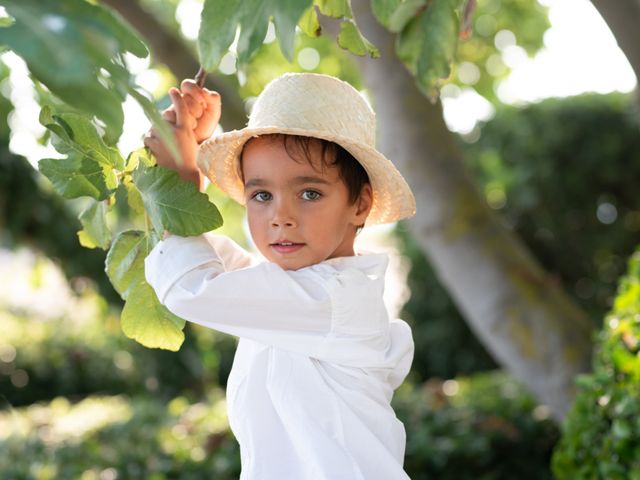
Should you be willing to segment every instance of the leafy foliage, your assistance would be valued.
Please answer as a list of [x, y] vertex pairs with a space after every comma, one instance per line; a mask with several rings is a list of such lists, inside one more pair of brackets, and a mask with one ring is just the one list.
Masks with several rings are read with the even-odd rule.
[[201, 60], [206, 70], [214, 70], [235, 39], [238, 28], [237, 58], [240, 66], [244, 66], [264, 41], [270, 20], [272, 17], [281, 51], [289, 61], [293, 60], [295, 34], [297, 25], [308, 35], [317, 36], [320, 32], [320, 26], [313, 6], [316, 5], [322, 14], [341, 19], [341, 29], [338, 39], [340, 46], [358, 55], [369, 54], [374, 57], [379, 55], [378, 51], [362, 34], [356, 24], [349, 0], [313, 0], [262, 1], [258, 0], [246, 1], [206, 0], [202, 13], [200, 31], [198, 37], [198, 47]]
[[109, 9], [85, 0], [8, 0], [2, 3], [13, 20], [10, 25], [0, 29], [0, 44], [8, 47], [25, 60], [32, 75], [51, 92], [67, 104], [90, 118], [97, 117], [106, 128], [105, 137], [109, 145], [114, 144], [121, 135], [124, 121], [122, 102], [130, 94], [142, 107], [171, 151], [176, 152], [171, 131], [146, 96], [138, 91], [126, 66], [124, 58], [128, 52], [142, 59], [148, 55], [147, 48], [134, 31]]
[[630, 257], [627, 276], [622, 278], [614, 305], [597, 338], [597, 345], [593, 365], [593, 373], [581, 376], [578, 381], [579, 391], [574, 404], [563, 425], [563, 436], [553, 456], [553, 469], [558, 479], [600, 479], [623, 480], [640, 478], [640, 353], [640, 249]]
[[[151, 395], [158, 400], [167, 401], [177, 395], [185, 395], [191, 398], [201, 397], [212, 385], [224, 386], [231, 367], [236, 344], [235, 338], [189, 323], [184, 330], [185, 340], [178, 352], [146, 348], [122, 335], [121, 330], [119, 309], [108, 306], [90, 287], [81, 294], [72, 296], [65, 303], [64, 312], [50, 312], [53, 316], [47, 319], [25, 308], [2, 305], [0, 316], [4, 332], [0, 343], [0, 409], [5, 408], [7, 403], [18, 406], [45, 401], [61, 396], [76, 400], [91, 394]], [[33, 298], [46, 297], [47, 293], [34, 291]], [[16, 376], [24, 378], [22, 383], [15, 384]]]
[[206, 401], [191, 403], [184, 397], [176, 397], [167, 404], [153, 397], [128, 399], [124, 396], [98, 396], [87, 398], [74, 405], [62, 397], [47, 403], [0, 413], [0, 471], [3, 477], [19, 480], [37, 478], [43, 480], [79, 478], [97, 480], [101, 478], [162, 479], [180, 478], [190, 480], [215, 478], [222, 480], [230, 480], [239, 478], [240, 467], [238, 447], [228, 427], [223, 396], [221, 390], [213, 390]]
[[[93, 124], [84, 117], [74, 114], [54, 115], [49, 107], [44, 107], [40, 117], [42, 122], [51, 132], [54, 145], [60, 153], [68, 155], [65, 159], [47, 159], [40, 162], [41, 173], [49, 177], [57, 191], [67, 198], [89, 196], [104, 202], [93, 202], [79, 216], [84, 229], [78, 233], [80, 241], [84, 246], [108, 249], [112, 235], [107, 225], [106, 212], [117, 202], [115, 192], [120, 184], [124, 185], [129, 205], [133, 205], [134, 211], [145, 211], [145, 218], [154, 226], [155, 232], [124, 232], [117, 238], [113, 255], [107, 255], [107, 271], [116, 289], [126, 301], [122, 316], [122, 327], [125, 334], [146, 346], [178, 350], [184, 339], [182, 332], [184, 321], [171, 313], [161, 304], [144, 278], [144, 257], [139, 256], [143, 244], [145, 257], [165, 229], [180, 235], [196, 235], [220, 227], [222, 219], [216, 207], [193, 184], [180, 181], [177, 173], [154, 165], [154, 161], [144, 149], [131, 154], [126, 163], [115, 148], [107, 146]], [[138, 241], [132, 245], [128, 241], [133, 235]]]
[[[419, 85], [426, 95], [433, 99], [437, 97], [437, 88], [442, 80], [449, 76], [451, 63], [457, 46], [458, 34], [460, 26], [457, 12], [460, 0], [434, 0], [429, 7], [410, 20], [404, 28], [399, 32], [396, 49], [399, 57], [408, 67], [415, 77]], [[394, 16], [393, 12], [389, 17], [390, 21]], [[394, 24], [394, 28], [398, 26]]]
[[[499, 103], [496, 97], [497, 84], [509, 75], [511, 69], [504, 57], [510, 51], [517, 51], [530, 56], [536, 53], [543, 45], [543, 35], [550, 25], [547, 13], [547, 8], [540, 3], [527, 0], [478, 0], [471, 24], [470, 36], [459, 42], [451, 75], [448, 81], [464, 88], [473, 88], [481, 95], [494, 103]], [[503, 41], [504, 37], [514, 41], [513, 45]]]
[[8, 27], [0, 29], [0, 43], [8, 46], [26, 61], [32, 74], [56, 95], [69, 104], [90, 115], [95, 115], [105, 123], [111, 140], [117, 140], [122, 130], [123, 116], [121, 104], [124, 100], [128, 89], [129, 75], [121, 58], [127, 51], [139, 57], [147, 56], [147, 49], [131, 30], [123, 25], [108, 9], [82, 0], [9, 0], [2, 3], [15, 21]]
[[338, 44], [343, 48], [357, 55], [364, 55], [368, 54], [374, 58], [379, 57], [379, 50], [365, 38], [360, 31], [356, 23], [350, 3], [350, 0], [321, 0], [316, 3], [321, 13], [328, 16], [342, 19], [340, 26], [340, 31], [338, 37]]
[[70, 113], [54, 115], [50, 107], [44, 106], [40, 115], [40, 122], [52, 133], [53, 143], [58, 152], [68, 156], [63, 159], [44, 159], [40, 161], [39, 168], [42, 173], [50, 179], [57, 192], [68, 199], [89, 196], [97, 200], [104, 200], [111, 195], [117, 186], [116, 169], [123, 169], [124, 161], [117, 149], [107, 146], [97, 132], [95, 128], [88, 119], [79, 115]]
[[[237, 46], [237, 61], [243, 68], [262, 44], [267, 32], [269, 18], [273, 18], [280, 49], [290, 63], [293, 59], [295, 26], [299, 26], [307, 35], [316, 36], [321, 29], [313, 6], [323, 15], [340, 19], [340, 29], [337, 40], [339, 46], [357, 55], [368, 55], [375, 58], [380, 55], [378, 49], [364, 37], [358, 26], [352, 10], [350, 0], [292, 0], [285, 2], [229, 2], [221, 0], [206, 0], [204, 6], [198, 40], [200, 57], [207, 70], [214, 70], [235, 39], [236, 29], [240, 31]], [[421, 89], [431, 98], [436, 98], [441, 82], [448, 77], [457, 47], [460, 25], [459, 11], [464, 0], [435, 0], [431, 2], [424, 0], [372, 0], [372, 8], [379, 21], [392, 32], [398, 33], [397, 53], [414, 75]]]
[[[349, 83], [358, 89], [362, 89], [363, 85], [360, 73], [350, 55], [338, 46], [336, 42], [326, 36], [314, 37], [299, 35], [296, 40], [295, 51], [296, 63], [290, 63], [282, 54], [278, 46], [275, 42], [264, 44], [258, 49], [246, 68], [247, 81], [240, 89], [240, 93], [243, 98], [257, 96], [271, 80], [287, 72], [310, 72], [327, 74], [336, 76]], [[310, 51], [315, 51], [318, 55], [318, 62], [314, 69], [307, 65], [303, 67], [300, 63], [301, 55]]]
[[496, 480], [543, 480], [552, 478], [549, 466], [549, 460], [559, 432], [544, 407], [539, 407], [517, 382], [503, 373], [496, 371], [462, 377], [444, 382], [434, 379], [412, 389], [402, 387], [397, 393], [393, 403], [399, 418], [404, 422], [407, 433], [407, 442], [405, 458], [405, 469], [413, 480], [423, 480], [435, 478], [446, 480], [475, 480], [479, 479]]
[[262, 44], [267, 32], [270, 17], [273, 17], [281, 49], [287, 58], [292, 59], [295, 28], [303, 15], [311, 6], [311, 0], [264, 1], [258, 0], [245, 1], [207, 0], [203, 7], [200, 31], [198, 37], [198, 44], [201, 61], [206, 70], [214, 70], [224, 54], [228, 50], [236, 35], [236, 30], [240, 28], [240, 33], [237, 46], [238, 58], [241, 64], [246, 63], [256, 49]]
[[107, 249], [111, 241], [111, 233], [107, 225], [106, 216], [108, 208], [108, 203], [92, 201], [92, 203], [78, 216], [84, 229], [78, 232], [79, 241], [82, 246], [89, 248], [94, 248], [98, 247], [105, 250]]

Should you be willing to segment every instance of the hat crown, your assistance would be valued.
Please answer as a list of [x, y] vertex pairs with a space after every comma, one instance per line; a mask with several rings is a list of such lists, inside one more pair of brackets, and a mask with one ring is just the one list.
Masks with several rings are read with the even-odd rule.
[[284, 75], [270, 82], [257, 99], [252, 109], [248, 124], [248, 128], [273, 127], [288, 129], [302, 129], [308, 131], [309, 136], [326, 137], [345, 137], [369, 146], [375, 147], [375, 114], [367, 102], [359, 92], [349, 84], [334, 77], [320, 74], [299, 73]]

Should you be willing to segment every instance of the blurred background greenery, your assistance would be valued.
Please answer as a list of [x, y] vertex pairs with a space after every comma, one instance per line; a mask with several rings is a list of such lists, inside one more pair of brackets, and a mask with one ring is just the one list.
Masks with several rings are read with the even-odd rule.
[[[0, 64], [0, 281], [0, 477], [4, 479], [100, 479], [131, 478], [236, 479], [239, 474], [239, 454], [225, 417], [224, 390], [236, 343], [233, 339], [188, 323], [185, 343], [177, 353], [147, 349], [122, 335], [119, 324], [121, 301], [104, 275], [104, 252], [80, 248], [76, 235], [82, 201], [62, 202], [25, 156], [11, 152], [9, 123], [16, 122], [16, 87], [8, 61]], [[640, 211], [637, 182], [640, 172], [640, 139], [634, 97], [625, 94], [585, 95], [518, 106], [501, 104], [495, 86], [510, 73], [495, 39], [499, 32], [518, 30], [518, 45], [531, 55], [540, 48], [548, 22], [545, 8], [535, 2], [486, 0], [479, 2], [472, 38], [462, 45], [447, 92], [472, 88], [490, 104], [492, 115], [458, 138], [471, 172], [488, 202], [521, 237], [559, 284], [583, 307], [598, 328], [609, 311], [608, 327], [620, 308], [638, 308], [631, 300], [611, 312], [619, 281], [638, 242]], [[412, 293], [400, 316], [411, 324], [416, 345], [415, 359], [408, 381], [398, 390], [393, 403], [407, 430], [406, 470], [413, 479], [552, 479], [551, 458], [561, 433], [544, 405], [538, 405], [513, 378], [502, 371], [473, 335], [402, 222], [389, 234], [411, 265], [407, 280]], [[330, 39], [301, 37], [296, 40], [296, 63], [288, 64], [272, 41], [265, 44], [242, 73], [223, 61], [223, 70], [235, 83], [247, 106], [269, 80], [286, 71], [315, 71], [336, 75], [362, 87], [357, 67]], [[616, 336], [601, 334], [603, 356], [596, 377], [582, 379], [596, 402], [610, 395], [612, 416], [622, 415], [613, 443], [621, 456], [636, 444], [631, 440], [640, 437], [634, 409], [622, 402], [632, 394], [608, 393], [615, 386], [603, 384], [607, 369], [618, 368], [636, 390], [640, 368], [629, 359], [609, 360], [607, 353], [630, 343], [631, 327]], [[193, 35], [181, 19], [192, 2], [144, 0], [146, 9], [192, 48]], [[571, 471], [573, 439], [597, 438], [584, 417], [571, 417], [573, 427], [554, 461], [558, 472]], [[159, 108], [167, 104], [164, 92], [179, 80], [164, 65], [152, 62], [137, 74], [149, 80]], [[210, 194], [225, 216], [225, 232], [247, 246], [240, 208], [211, 189]], [[622, 299], [640, 275], [636, 259], [619, 293]], [[601, 469], [579, 478], [628, 478], [601, 475]], [[127, 223], [127, 211], [120, 211], [114, 221]], [[42, 97], [49, 94], [36, 84], [33, 93]], [[602, 459], [612, 451], [604, 449], [597, 452]], [[40, 131], [40, 144], [48, 140]]]

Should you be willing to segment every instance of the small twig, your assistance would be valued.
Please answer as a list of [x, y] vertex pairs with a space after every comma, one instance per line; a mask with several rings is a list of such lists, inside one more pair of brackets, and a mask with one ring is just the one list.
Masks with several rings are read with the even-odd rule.
[[473, 29], [472, 22], [476, 7], [476, 0], [467, 0], [464, 10], [461, 23], [461, 29], [460, 36], [462, 39], [466, 39], [470, 37]]
[[195, 77], [195, 81], [198, 86], [202, 88], [204, 86], [206, 79], [207, 73], [201, 65]]

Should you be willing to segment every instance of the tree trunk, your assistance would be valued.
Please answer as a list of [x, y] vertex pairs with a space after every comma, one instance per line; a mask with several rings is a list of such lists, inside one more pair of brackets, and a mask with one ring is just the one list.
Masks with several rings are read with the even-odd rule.
[[[632, 68], [635, 74], [636, 79], [640, 80], [640, 29], [636, 28], [640, 20], [640, 0], [592, 0], [593, 4], [607, 24], [615, 38], [620, 48], [624, 53]], [[640, 107], [640, 95], [636, 87], [635, 98], [636, 107]], [[640, 108], [636, 108], [636, 114], [640, 113]]]
[[381, 59], [373, 60], [364, 58], [359, 60], [363, 76], [375, 102], [378, 122], [380, 148], [398, 166], [416, 195], [417, 215], [407, 223], [410, 231], [426, 253], [442, 281], [478, 337], [501, 365], [507, 368], [543, 403], [549, 406], [552, 414], [558, 421], [565, 414], [575, 394], [574, 381], [576, 374], [589, 370], [592, 345], [590, 321], [541, 267], [514, 234], [487, 205], [472, 183], [465, 168], [462, 155], [444, 122], [440, 103], [430, 104], [416, 87], [414, 80], [395, 55], [393, 36], [377, 23], [370, 10], [369, 1], [353, 1], [357, 21], [364, 34], [381, 50]]
[[592, 0], [593, 4], [606, 22], [613, 34], [619, 46], [624, 53], [631, 65], [637, 78], [640, 79], [640, 29], [637, 28], [640, 21], [640, 0]]

